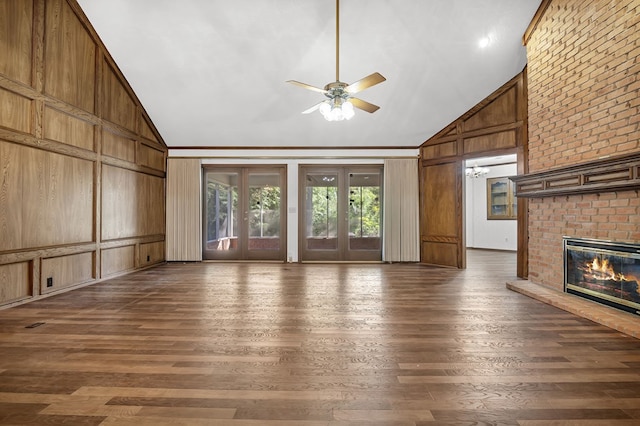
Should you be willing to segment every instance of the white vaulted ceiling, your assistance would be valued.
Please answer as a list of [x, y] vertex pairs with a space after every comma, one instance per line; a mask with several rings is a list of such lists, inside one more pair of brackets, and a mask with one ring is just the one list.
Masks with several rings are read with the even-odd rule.
[[[357, 110], [352, 121], [326, 122], [318, 112], [302, 116], [302, 111], [325, 99], [324, 95], [284, 83], [292, 79], [320, 87], [335, 80], [335, 0], [77, 0], [163, 137], [169, 147], [416, 147], [520, 72], [526, 64], [526, 52], [521, 38], [541, 0], [341, 0], [340, 5], [340, 80], [350, 83], [377, 71], [386, 77], [387, 81], [359, 93], [357, 97], [382, 107], [372, 114]], [[489, 46], [481, 48], [478, 41], [490, 37]]]

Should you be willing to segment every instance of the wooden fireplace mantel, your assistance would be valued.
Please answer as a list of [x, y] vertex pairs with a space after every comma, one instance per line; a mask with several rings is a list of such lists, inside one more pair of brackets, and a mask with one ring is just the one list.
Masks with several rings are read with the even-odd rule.
[[509, 177], [516, 184], [516, 197], [539, 198], [551, 196], [607, 192], [640, 189], [640, 152], [627, 155], [604, 158], [582, 164], [539, 172]]

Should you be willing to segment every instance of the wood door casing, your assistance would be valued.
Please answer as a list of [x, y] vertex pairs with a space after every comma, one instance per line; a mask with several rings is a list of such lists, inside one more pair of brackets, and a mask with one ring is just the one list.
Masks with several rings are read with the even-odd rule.
[[449, 162], [430, 165], [423, 165], [421, 169], [421, 230], [421, 260], [425, 263], [461, 268], [465, 268], [464, 231], [462, 224], [462, 179], [461, 162], [457, 160]]

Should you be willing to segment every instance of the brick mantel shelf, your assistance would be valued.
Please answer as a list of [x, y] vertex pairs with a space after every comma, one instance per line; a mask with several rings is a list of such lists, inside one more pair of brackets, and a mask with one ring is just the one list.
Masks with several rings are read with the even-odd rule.
[[540, 172], [509, 177], [516, 183], [516, 197], [539, 198], [551, 196], [609, 192], [621, 190], [629, 190], [640, 189], [640, 152], [622, 156], [610, 157], [576, 165]]

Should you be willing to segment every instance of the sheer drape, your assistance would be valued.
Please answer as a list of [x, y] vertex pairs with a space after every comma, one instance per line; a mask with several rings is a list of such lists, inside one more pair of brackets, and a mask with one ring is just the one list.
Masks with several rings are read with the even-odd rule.
[[384, 219], [383, 234], [383, 260], [389, 262], [416, 262], [420, 260], [419, 249], [419, 188], [418, 165], [417, 159], [387, 159], [384, 165], [384, 210], [383, 215]]
[[201, 168], [199, 159], [181, 159], [169, 158], [167, 163], [166, 192], [166, 255], [167, 261], [197, 261], [202, 260], [201, 221], [201, 192], [200, 188]]

